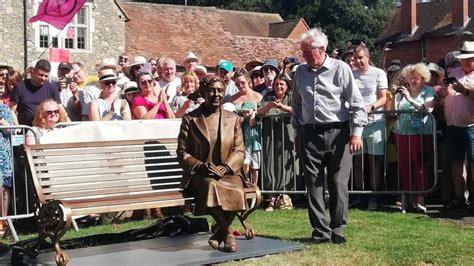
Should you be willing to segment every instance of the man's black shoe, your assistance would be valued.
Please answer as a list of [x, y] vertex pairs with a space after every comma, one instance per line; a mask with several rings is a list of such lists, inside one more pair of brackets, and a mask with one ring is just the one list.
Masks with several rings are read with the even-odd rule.
[[345, 237], [338, 235], [332, 235], [331, 239], [332, 243], [337, 244], [342, 244], [346, 243], [346, 241]]

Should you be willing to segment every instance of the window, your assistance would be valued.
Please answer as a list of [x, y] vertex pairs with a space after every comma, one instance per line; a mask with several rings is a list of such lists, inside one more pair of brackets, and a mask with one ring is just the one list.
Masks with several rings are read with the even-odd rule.
[[47, 48], [49, 45], [49, 27], [47, 26], [41, 25], [40, 28], [40, 33], [39, 40], [40, 44], [39, 44], [41, 48]]
[[78, 12], [67, 26], [61, 31], [60, 31], [52, 26], [43, 22], [37, 22], [39, 26], [39, 37], [38, 44], [39, 48], [45, 48], [49, 47], [62, 48], [74, 50], [89, 50], [91, 46], [90, 29], [90, 6], [86, 3]]

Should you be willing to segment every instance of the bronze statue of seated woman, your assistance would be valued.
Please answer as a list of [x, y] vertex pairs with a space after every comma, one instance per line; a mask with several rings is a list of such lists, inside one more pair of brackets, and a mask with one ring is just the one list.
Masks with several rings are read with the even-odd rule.
[[224, 252], [235, 252], [238, 248], [230, 227], [237, 213], [248, 209], [244, 191], [244, 181], [241, 173], [244, 157], [244, 149], [240, 118], [237, 114], [222, 109], [225, 86], [221, 79], [215, 76], [205, 77], [200, 86], [200, 92], [205, 100], [201, 106], [183, 117], [179, 135], [177, 152], [179, 160], [184, 170], [184, 175], [181, 182], [181, 186], [187, 194], [194, 196], [195, 200], [195, 215], [201, 215], [210, 214], [214, 219], [218, 228], [208, 241], [209, 245], [214, 249], [218, 249], [221, 243], [224, 242]]

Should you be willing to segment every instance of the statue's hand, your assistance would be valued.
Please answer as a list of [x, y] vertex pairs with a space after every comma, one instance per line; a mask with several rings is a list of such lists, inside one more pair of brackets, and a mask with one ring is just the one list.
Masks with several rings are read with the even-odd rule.
[[230, 172], [227, 166], [223, 165], [218, 165], [220, 166], [217, 166], [218, 171], [223, 174], [222, 175], [222, 176], [230, 174]]
[[204, 175], [208, 175], [210, 174], [209, 167], [208, 163], [201, 163], [198, 167], [197, 172], [198, 172]]

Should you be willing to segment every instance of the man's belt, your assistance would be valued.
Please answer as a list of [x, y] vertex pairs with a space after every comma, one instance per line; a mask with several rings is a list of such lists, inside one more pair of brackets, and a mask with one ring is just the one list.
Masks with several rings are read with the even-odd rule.
[[345, 127], [349, 126], [349, 122], [347, 121], [343, 121], [345, 122], [337, 122], [321, 123], [307, 124], [303, 125], [304, 128], [310, 130], [323, 130], [336, 129]]

